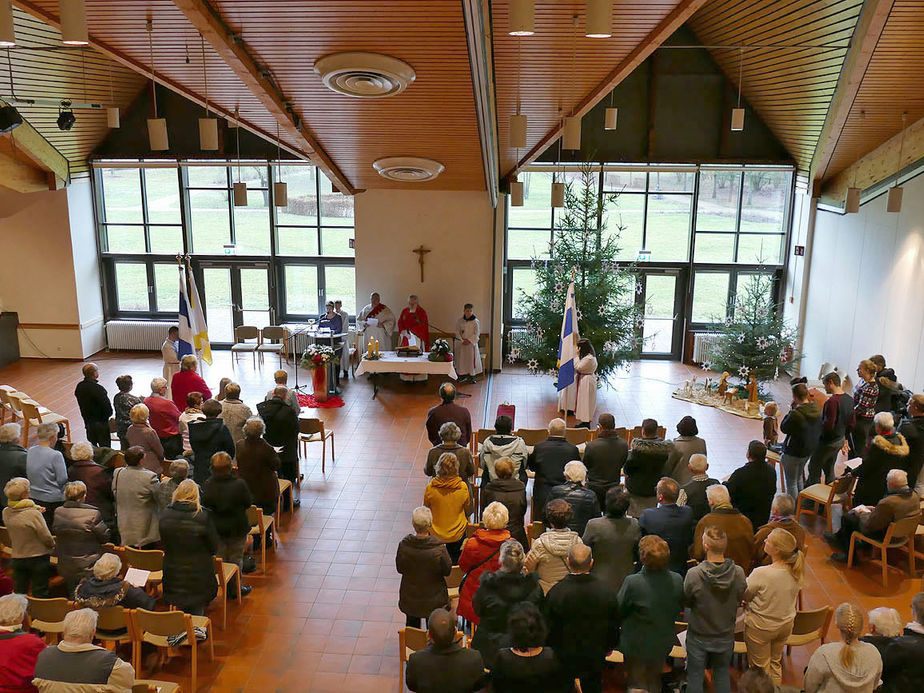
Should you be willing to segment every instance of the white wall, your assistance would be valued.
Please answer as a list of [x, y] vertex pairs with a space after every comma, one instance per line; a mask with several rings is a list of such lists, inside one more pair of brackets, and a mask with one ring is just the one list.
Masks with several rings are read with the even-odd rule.
[[[405, 305], [408, 294], [416, 293], [433, 326], [452, 331], [465, 303], [472, 302], [480, 319], [482, 332], [491, 332], [492, 264], [494, 212], [486, 192], [382, 190], [368, 190], [355, 197], [356, 284], [358, 309], [367, 304], [370, 291], [377, 290], [386, 304], [398, 315]], [[425, 257], [425, 281], [421, 283], [417, 255], [411, 251], [421, 245], [432, 250]]]
[[78, 309], [83, 355], [88, 356], [106, 347], [100, 270], [97, 251], [96, 233], [93, 215], [92, 198], [92, 190], [89, 180], [81, 180], [70, 185], [67, 189], [68, 214], [70, 226], [75, 281], [77, 293]]
[[882, 195], [860, 207], [859, 214], [843, 215], [821, 210], [817, 212], [804, 333], [804, 373], [815, 375], [824, 361], [830, 361], [852, 373], [859, 360], [881, 352], [905, 386], [916, 391], [924, 389], [924, 237], [924, 175], [905, 183], [903, 210], [899, 215], [885, 212], [886, 196]]

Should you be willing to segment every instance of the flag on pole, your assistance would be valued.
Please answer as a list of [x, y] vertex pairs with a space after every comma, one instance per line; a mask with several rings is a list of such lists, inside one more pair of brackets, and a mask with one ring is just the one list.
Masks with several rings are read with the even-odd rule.
[[557, 388], [560, 393], [575, 382], [575, 361], [577, 357], [577, 342], [579, 338], [577, 315], [577, 309], [575, 299], [575, 286], [573, 281], [569, 284], [566, 298], [558, 352], [558, 379]]
[[178, 321], [179, 335], [177, 351], [180, 359], [184, 356], [199, 352], [200, 358], [208, 364], [212, 365], [212, 359], [207, 327], [194, 277], [189, 267], [184, 264], [179, 264], [179, 317]]

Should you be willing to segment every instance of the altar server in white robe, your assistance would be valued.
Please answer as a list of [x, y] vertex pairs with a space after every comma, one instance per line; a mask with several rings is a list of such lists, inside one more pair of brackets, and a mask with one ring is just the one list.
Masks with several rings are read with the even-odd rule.
[[476, 382], [475, 376], [483, 372], [481, 357], [479, 347], [480, 323], [473, 311], [473, 304], [468, 303], [464, 305], [464, 315], [457, 320], [454, 343], [454, 366], [460, 382]]
[[578, 344], [578, 358], [575, 364], [576, 380], [576, 396], [575, 416], [578, 421], [578, 427], [590, 428], [596, 408], [597, 386], [596, 372], [597, 368], [597, 360], [592, 344], [586, 339], [579, 339]]
[[[349, 355], [352, 342], [352, 335], [347, 334], [342, 341], [340, 366], [344, 378], [348, 378], [350, 366]], [[343, 309], [341, 300], [335, 300], [334, 305], [335, 311], [341, 318], [342, 325], [341, 331], [345, 333], [350, 333], [349, 320], [349, 313]]]
[[384, 351], [393, 349], [392, 341], [396, 320], [394, 313], [380, 300], [380, 296], [377, 292], [373, 292], [370, 297], [370, 302], [360, 312], [357, 317], [357, 329], [363, 333], [363, 348], [365, 352], [369, 340], [374, 337], [380, 344], [380, 350]]
[[179, 372], [180, 368], [180, 363], [177, 349], [178, 345], [179, 331], [178, 326], [171, 326], [168, 331], [168, 335], [162, 346], [162, 356], [164, 363], [162, 371], [163, 377], [168, 383], [167, 399], [171, 398], [170, 388], [169, 384], [172, 383], [172, 378], [175, 373]]

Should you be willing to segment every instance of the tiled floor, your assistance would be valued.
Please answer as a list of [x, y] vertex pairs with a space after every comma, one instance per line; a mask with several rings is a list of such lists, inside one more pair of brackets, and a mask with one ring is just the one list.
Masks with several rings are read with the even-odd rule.
[[[242, 606], [231, 605], [227, 631], [216, 631], [216, 662], [200, 659], [200, 688], [215, 691], [395, 691], [398, 679], [397, 630], [404, 622], [396, 607], [399, 578], [393, 566], [396, 543], [409, 531], [409, 511], [421, 502], [426, 480], [421, 470], [429, 444], [422, 429], [426, 410], [437, 401], [435, 378], [426, 386], [401, 385], [391, 378], [374, 401], [367, 381], [349, 381], [344, 388], [345, 408], [318, 411], [336, 436], [337, 460], [321, 475], [319, 445], [313, 445], [303, 464], [302, 508], [281, 528], [278, 552], [270, 557], [267, 576], [247, 576], [254, 589]], [[708, 445], [712, 472], [724, 477], [742, 462], [747, 441], [760, 435], [760, 423], [672, 399], [670, 391], [695, 372], [680, 364], [652, 361], [633, 364], [598, 395], [598, 412], [613, 411], [619, 425], [637, 425], [645, 416], [656, 417], [673, 434], [673, 426], [683, 415], [693, 414]], [[805, 595], [806, 609], [849, 600], [866, 609], [881, 605], [895, 606], [907, 620], [911, 596], [922, 588], [920, 580], [893, 569], [887, 589], [878, 583], [878, 568], [871, 565], [849, 571], [829, 562], [827, 546], [819, 539], [821, 526], [813, 523]], [[556, 396], [550, 379], [515, 371], [494, 376], [490, 382], [459, 387], [472, 397], [459, 400], [471, 410], [474, 426], [490, 426], [498, 403], [517, 404], [516, 426], [543, 427], [556, 413]], [[70, 416], [75, 439], [82, 437], [83, 428], [72, 393], [83, 363], [24, 360], [0, 371], [0, 384], [12, 384], [55, 411]], [[256, 369], [246, 356], [233, 366], [228, 352], [219, 352], [204, 374], [211, 385], [227, 374], [241, 382], [244, 400], [253, 406], [270, 386], [274, 360]], [[135, 377], [136, 393], [146, 393], [149, 380], [160, 373], [160, 362], [148, 354], [101, 354], [94, 359], [101, 371], [101, 381], [112, 393], [116, 376], [128, 372]], [[787, 680], [798, 684], [811, 648], [798, 648], [786, 662]], [[185, 682], [189, 667], [182, 657], [169, 663], [164, 671], [144, 674]], [[608, 673], [609, 690], [621, 690], [621, 675]]]

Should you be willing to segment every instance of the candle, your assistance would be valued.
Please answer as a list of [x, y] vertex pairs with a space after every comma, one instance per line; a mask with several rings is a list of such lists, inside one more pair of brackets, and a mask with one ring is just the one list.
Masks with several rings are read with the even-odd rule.
[[379, 342], [376, 338], [374, 341], [374, 346], [375, 350], [374, 352], [377, 357], [379, 354]]
[[368, 358], [371, 358], [373, 354], [373, 345], [374, 339], [370, 338], [368, 342], [368, 346], [367, 355]]

